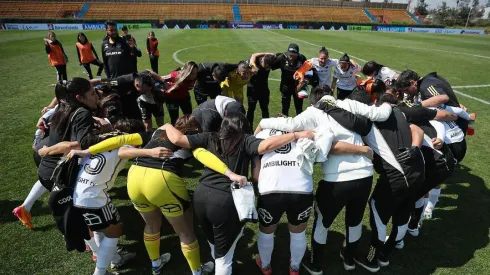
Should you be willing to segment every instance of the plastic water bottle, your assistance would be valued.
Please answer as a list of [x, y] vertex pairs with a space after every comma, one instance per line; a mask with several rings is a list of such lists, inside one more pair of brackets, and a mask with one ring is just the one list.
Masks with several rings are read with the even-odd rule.
[[35, 133], [34, 141], [33, 143], [33, 147], [37, 146], [42, 139], [44, 135], [44, 131], [40, 129], [37, 129]]
[[469, 123], [467, 130], [467, 136], [473, 136], [475, 133], [475, 122], [474, 120], [470, 120]]

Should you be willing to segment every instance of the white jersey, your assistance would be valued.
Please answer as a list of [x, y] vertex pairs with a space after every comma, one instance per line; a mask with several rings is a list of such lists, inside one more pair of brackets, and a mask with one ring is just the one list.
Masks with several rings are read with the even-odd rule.
[[463, 141], [464, 137], [464, 133], [458, 125], [453, 121], [446, 121], [442, 122], [445, 128], [445, 130], [444, 143], [449, 144], [457, 143]]
[[357, 78], [356, 73], [358, 73], [361, 69], [360, 65], [356, 63], [356, 66], [351, 66], [350, 65], [348, 70], [344, 72], [340, 67], [340, 65], [336, 65], [334, 72], [334, 76], [337, 80], [337, 87], [344, 90], [353, 90], [356, 86], [357, 82]]
[[[263, 195], [271, 193], [284, 193], [307, 194], [311, 194], [313, 191], [313, 181], [312, 176], [301, 169], [298, 160], [299, 150], [296, 150], [296, 142], [292, 142], [272, 152], [264, 154], [261, 159], [261, 166], [258, 184], [259, 193]], [[266, 129], [257, 134], [257, 138], [265, 139], [272, 136], [281, 135], [286, 132], [270, 129]]]
[[100, 208], [106, 205], [111, 200], [106, 192], [112, 187], [117, 176], [128, 161], [119, 158], [118, 153], [119, 149], [114, 150], [101, 153], [82, 159], [73, 197], [73, 201], [75, 206], [86, 208]]
[[331, 79], [332, 69], [338, 65], [339, 61], [338, 59], [327, 59], [327, 60], [324, 66], [320, 66], [320, 64], [318, 58], [313, 58], [309, 60], [312, 64], [314, 69], [317, 71], [319, 79], [319, 85], [322, 86], [328, 85], [327, 86], [331, 87]]
[[392, 82], [398, 78], [399, 74], [387, 67], [382, 67], [380, 71], [374, 76], [374, 79], [378, 79], [383, 81], [386, 85], [390, 85]]
[[[455, 121], [441, 121], [445, 128], [444, 143], [449, 144], [457, 143], [463, 141], [464, 137], [464, 133], [461, 129], [456, 123]], [[462, 109], [460, 108], [454, 107], [454, 111], [453, 108], [446, 108], [445, 104], [440, 106], [436, 109], [443, 110], [447, 110], [454, 113], [455, 109], [456, 111], [458, 110], [462, 111]]]

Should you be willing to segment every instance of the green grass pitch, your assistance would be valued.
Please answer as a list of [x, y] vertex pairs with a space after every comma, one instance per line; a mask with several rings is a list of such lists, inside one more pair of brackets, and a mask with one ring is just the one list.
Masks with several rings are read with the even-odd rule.
[[[256, 52], [284, 52], [290, 42], [296, 42], [308, 58], [315, 57], [321, 45], [329, 48], [331, 57], [338, 58], [344, 51], [361, 64], [366, 60], [375, 60], [396, 70], [414, 69], [421, 75], [435, 71], [447, 78], [457, 90], [474, 98], [458, 95], [461, 102], [471, 111], [477, 113], [476, 135], [468, 138], [468, 153], [462, 165], [447, 182], [431, 221], [426, 221], [419, 237], [406, 236], [404, 249], [393, 254], [390, 267], [381, 269], [380, 274], [488, 274], [490, 267], [489, 229], [490, 223], [490, 144], [487, 139], [490, 134], [490, 73], [490, 36], [473, 36], [324, 31], [206, 30], [154, 30], [160, 42], [160, 74], [165, 74], [176, 68], [179, 60], [238, 62]], [[55, 69], [49, 66], [42, 39], [47, 36], [45, 31], [1, 31], [0, 36], [0, 81], [2, 85], [0, 100], [0, 140], [1, 144], [0, 185], [0, 274], [92, 274], [94, 266], [89, 253], [66, 252], [61, 234], [55, 227], [47, 203], [46, 194], [32, 209], [34, 231], [27, 231], [11, 213], [13, 208], [21, 204], [37, 177], [37, 171], [33, 162], [31, 145], [40, 110], [54, 97]], [[124, 234], [119, 245], [130, 251], [137, 252], [138, 257], [123, 270], [123, 274], [151, 274], [150, 264], [142, 239], [143, 221], [130, 204], [125, 186], [126, 176], [121, 175], [111, 193], [124, 221]], [[345, 274], [338, 255], [344, 236], [343, 212], [330, 229], [324, 262], [325, 274]], [[165, 222], [162, 228], [161, 252], [172, 252], [172, 257], [163, 274], [190, 274], [188, 266], [181, 252], [178, 237]], [[256, 242], [257, 225], [249, 225], [236, 250], [235, 259], [239, 261], [240, 274], [260, 274], [253, 259], [257, 253]], [[275, 274], [287, 274], [289, 257], [289, 236], [284, 218], [277, 233], [272, 262]], [[58, 31], [57, 35], [70, 59], [68, 66], [68, 77], [87, 76], [78, 64], [75, 49], [76, 31]], [[270, 114], [280, 113], [281, 102], [277, 81], [271, 80], [269, 84], [271, 92]], [[203, 166], [187, 166], [185, 180], [192, 191]], [[99, 53], [104, 31], [85, 31], [87, 35]], [[210, 259], [208, 247], [198, 226], [195, 226], [201, 245], [203, 260]], [[132, 31], [140, 47], [144, 48], [148, 30]], [[366, 210], [364, 222], [364, 249], [371, 234]], [[148, 55], [144, 53], [137, 63], [140, 70], [150, 68]], [[255, 126], [260, 118], [260, 108], [257, 106]], [[351, 274], [367, 274], [359, 267]], [[315, 182], [322, 178], [318, 169], [315, 174]], [[280, 78], [279, 72], [272, 72], [271, 78]], [[477, 85], [481, 87], [460, 87]]]

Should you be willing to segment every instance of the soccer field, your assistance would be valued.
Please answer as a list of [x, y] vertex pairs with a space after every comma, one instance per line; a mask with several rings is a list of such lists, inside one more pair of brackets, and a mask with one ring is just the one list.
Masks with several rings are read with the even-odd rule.
[[[468, 152], [462, 164], [444, 186], [432, 220], [426, 221], [418, 237], [406, 236], [404, 249], [394, 253], [389, 267], [381, 269], [380, 274], [489, 274], [490, 264], [489, 230], [490, 226], [490, 143], [486, 138], [490, 136], [490, 36], [436, 35], [398, 33], [280, 30], [211, 30], [153, 30], [160, 42], [160, 75], [166, 74], [187, 60], [202, 62], [220, 61], [235, 62], [248, 58], [253, 52], [285, 52], [290, 42], [298, 43], [301, 52], [308, 58], [315, 57], [321, 45], [327, 47], [332, 58], [338, 58], [345, 52], [362, 65], [367, 61], [373, 60], [399, 71], [409, 68], [422, 75], [434, 71], [448, 79], [458, 92], [459, 101], [477, 115], [475, 136], [468, 137]], [[43, 196], [32, 208], [34, 231], [28, 231], [10, 212], [22, 202], [37, 178], [37, 170], [33, 161], [31, 148], [36, 123], [44, 106], [48, 105], [54, 95], [55, 69], [50, 67], [42, 39], [48, 33], [44, 31], [1, 31], [0, 39], [0, 81], [3, 85], [0, 102], [1, 147], [0, 184], [0, 274], [92, 274], [95, 266], [89, 253], [66, 252], [62, 235], [56, 228], [47, 203], [48, 195]], [[121, 173], [115, 186], [110, 193], [122, 216], [125, 231], [119, 244], [129, 251], [138, 253], [137, 257], [122, 270], [122, 274], [151, 274], [150, 262], [143, 242], [143, 221], [128, 199], [125, 174]], [[324, 261], [324, 274], [346, 274], [339, 259], [339, 250], [342, 245], [345, 230], [342, 212], [330, 229]], [[257, 225], [248, 225], [235, 253], [235, 258], [238, 262], [237, 274], [260, 274], [255, 264]], [[180, 250], [179, 238], [165, 221], [162, 230], [161, 252], [172, 252], [172, 259], [162, 274], [192, 274]], [[275, 274], [288, 274], [289, 252], [289, 235], [284, 218], [276, 236], [272, 264]], [[58, 31], [57, 35], [69, 58], [68, 77], [88, 77], [78, 63], [75, 48], [77, 31]], [[271, 72], [269, 85], [271, 92], [270, 114], [280, 113], [281, 105], [279, 86], [280, 72]], [[187, 165], [185, 179], [189, 190], [193, 190], [201, 173], [201, 165]], [[100, 57], [100, 44], [105, 33], [101, 31], [85, 31]], [[200, 229], [196, 226], [201, 246], [201, 254], [204, 261], [210, 260], [209, 249]], [[147, 30], [132, 31], [139, 45], [145, 53]], [[366, 211], [364, 221], [364, 244], [360, 247], [364, 253], [371, 232]], [[144, 54], [138, 61], [139, 71], [150, 67], [148, 55]], [[359, 265], [351, 274], [367, 274]], [[262, 115], [257, 106], [254, 127]], [[318, 168], [314, 178], [317, 183], [321, 176]], [[294, 115], [294, 108], [290, 108], [290, 115]], [[166, 112], [165, 121], [170, 121]]]

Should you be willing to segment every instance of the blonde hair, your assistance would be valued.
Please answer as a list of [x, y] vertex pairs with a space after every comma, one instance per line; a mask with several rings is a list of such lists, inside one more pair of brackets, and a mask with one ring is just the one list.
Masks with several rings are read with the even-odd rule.
[[177, 87], [181, 85], [191, 74], [193, 69], [198, 67], [198, 65], [193, 61], [189, 61], [184, 64], [184, 66], [178, 72], [178, 74], [176, 78], [177, 79], [173, 87]]

